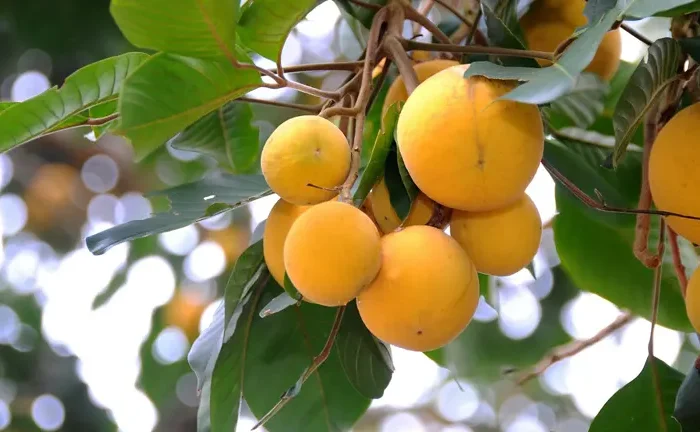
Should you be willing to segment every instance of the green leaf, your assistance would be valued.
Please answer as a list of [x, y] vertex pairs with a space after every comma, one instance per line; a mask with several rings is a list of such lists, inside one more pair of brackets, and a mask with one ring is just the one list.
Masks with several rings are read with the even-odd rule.
[[676, 9], [683, 11], [690, 11], [699, 9], [700, 7], [695, 0], [666, 0], [662, 1], [654, 0], [621, 0], [625, 16], [637, 18], [644, 18], [648, 17]]
[[[137, 47], [173, 53], [191, 57], [209, 59], [236, 59], [236, 24], [240, 2], [225, 0], [181, 0], [174, 2], [167, 0], [112, 0], [110, 7], [111, 14], [127, 40]], [[170, 90], [176, 92], [174, 88]]]
[[[526, 45], [524, 36], [520, 26], [517, 14], [518, 0], [485, 0], [480, 3], [485, 20], [488, 38], [491, 45], [500, 47], [526, 50]], [[539, 68], [538, 63], [534, 59], [503, 56], [505, 57], [499, 57], [499, 62], [506, 66], [521, 66], [535, 68]]]
[[298, 300], [302, 300], [302, 296], [286, 273], [285, 271], [283, 291], [284, 290], [292, 299]]
[[10, 102], [0, 101], [0, 113], [9, 108], [12, 106], [19, 104], [16, 102]]
[[409, 198], [411, 203], [418, 197], [420, 191], [416, 185], [413, 181], [406, 167], [401, 154], [400, 150], [397, 145], [396, 150], [397, 160], [397, 164], [402, 183]]
[[665, 10], [661, 12], [656, 13], [655, 16], [670, 17], [675, 17], [680, 16], [694, 12], [700, 11], [700, 1], [697, 0], [686, 3], [685, 5], [676, 7], [672, 9]]
[[[259, 310], [279, 294], [279, 288], [276, 283], [269, 283], [260, 300], [251, 324], [247, 352], [248, 361], [245, 370], [243, 384], [244, 397], [254, 416], [259, 419], [270, 410], [298, 379], [301, 374], [311, 365], [313, 357], [319, 354], [325, 344], [337, 310], [304, 302], [298, 307], [288, 308], [276, 314], [263, 318], [259, 318]], [[349, 430], [369, 406], [369, 399], [360, 395], [352, 386], [343, 369], [338, 352], [334, 348], [326, 361], [300, 389], [299, 393], [265, 425], [266, 430], [273, 432], [321, 432]], [[243, 331], [244, 327], [238, 327], [237, 331]]]
[[[396, 73], [395, 68], [390, 68], [387, 76], [377, 94], [367, 114], [363, 131], [363, 147], [361, 157], [361, 167], [366, 167], [369, 161], [377, 136], [380, 132], [385, 113], [383, 111], [384, 103], [391, 84], [396, 77]], [[378, 77], [373, 81], [373, 85], [378, 85]]]
[[700, 371], [698, 368], [698, 361], [696, 360], [686, 375], [677, 393], [673, 415], [680, 423], [683, 431], [693, 431], [700, 430]]
[[[584, 14], [588, 20], [588, 22], [595, 22], [601, 19], [601, 17], [614, 8], [615, 8], [618, 3], [618, 0], [587, 0], [584, 10]], [[624, 3], [630, 0], [622, 0]]]
[[[349, 15], [355, 18], [367, 28], [371, 28], [372, 21], [376, 11], [373, 9], [354, 4], [348, 0], [334, 0], [338, 7]], [[365, 0], [366, 3], [373, 4], [379, 6], [383, 6], [387, 4], [387, 0]]]
[[339, 355], [341, 364], [349, 380], [357, 391], [363, 396], [374, 399], [380, 398], [383, 394], [391, 379], [394, 369], [389, 347], [372, 335], [362, 321], [354, 301], [347, 305], [335, 345]]
[[20, 103], [5, 105], [5, 109], [0, 112], [0, 151], [4, 152], [24, 143], [55, 131], [84, 124], [87, 118], [77, 115], [92, 106], [114, 99], [118, 94], [126, 77], [136, 70], [149, 56], [141, 53], [128, 53], [120, 56], [109, 58], [89, 65], [70, 75], [60, 89], [54, 87], [33, 98]]
[[617, 104], [613, 119], [616, 141], [616, 146], [612, 155], [612, 166], [617, 167], [622, 160], [627, 146], [637, 128], [644, 119], [645, 115], [670, 84], [678, 80], [677, 70], [682, 56], [681, 48], [676, 40], [669, 38], [663, 38], [654, 42], [649, 48], [646, 58], [640, 63], [630, 79]]
[[315, 0], [249, 0], [243, 7], [238, 25], [238, 33], [243, 44], [257, 53], [273, 61], [277, 61], [280, 55], [286, 39], [291, 30], [315, 5]]
[[229, 323], [241, 298], [243, 298], [261, 275], [264, 264], [262, 241], [257, 241], [248, 247], [239, 257], [236, 261], [225, 288], [224, 302], [225, 306], [225, 323]]
[[409, 213], [413, 200], [411, 195], [406, 188], [401, 171], [399, 167], [398, 147], [394, 144], [391, 148], [390, 152], [385, 162], [384, 173], [384, 181], [388, 191], [391, 204], [400, 220], [405, 220]]
[[[680, 425], [671, 416], [678, 389], [683, 379], [682, 374], [657, 358], [648, 360], [638, 376], [622, 388], [609, 399], [592, 422], [589, 431], [594, 432], [655, 432], [659, 431], [680, 432]], [[658, 404], [652, 367], [656, 372], [664, 416], [662, 416]]]
[[[93, 119], [106, 118], [115, 114], [118, 113], [118, 101], [115, 99], [89, 108], [87, 117]], [[95, 136], [95, 139], [99, 139], [101, 136], [115, 128], [118, 124], [118, 119], [114, 119], [100, 125], [95, 125], [91, 126], [93, 132]]]
[[160, 52], [150, 58], [134, 73], [125, 81], [119, 100], [121, 116], [121, 121], [118, 132], [124, 135], [131, 140], [135, 151], [135, 156], [138, 162], [176, 134], [200, 118], [232, 100], [259, 86], [262, 82], [257, 71], [236, 68], [230, 64], [184, 57]]
[[[580, 289], [595, 293], [624, 309], [646, 318], [651, 316], [651, 299], [653, 288], [653, 272], [638, 261], [633, 252], [635, 229], [635, 215], [609, 214], [590, 209], [558, 184], [556, 192], [558, 215], [554, 222], [555, 243], [563, 267], [572, 280]], [[594, 191], [598, 190], [608, 205], [625, 208], [635, 208], [640, 189], [641, 155], [637, 153], [629, 155], [628, 162], [615, 171], [607, 170], [599, 166], [604, 156], [604, 150], [570, 142], [565, 144], [548, 139], [545, 146], [545, 159], [591, 197], [596, 197]], [[682, 331], [691, 329], [685, 311], [685, 306], [669, 256], [664, 259], [661, 287], [661, 302], [658, 315], [659, 324]], [[652, 233], [652, 238], [658, 236], [658, 225]]]
[[583, 73], [579, 77], [575, 86], [567, 93], [553, 101], [547, 111], [549, 114], [562, 115], [569, 119], [575, 125], [580, 128], [586, 128], [593, 124], [598, 117], [604, 111], [604, 100], [609, 88], [607, 84], [600, 79], [597, 75], [590, 73]]
[[553, 101], [567, 92], [575, 86], [577, 78], [592, 60], [599, 45], [605, 34], [615, 22], [619, 11], [614, 9], [604, 14], [601, 19], [588, 27], [571, 43], [553, 65], [542, 68], [506, 67], [487, 62], [475, 62], [464, 73], [465, 78], [475, 75], [482, 75], [493, 79], [526, 81], [500, 98], [532, 104], [543, 104]]
[[199, 181], [168, 189], [148, 194], [147, 197], [164, 197], [169, 200], [171, 207], [169, 211], [161, 213], [157, 213], [148, 219], [136, 220], [111, 228], [86, 238], [87, 247], [93, 254], [100, 255], [115, 245], [138, 238], [177, 229], [207, 218], [214, 215], [206, 213], [209, 207], [216, 204], [226, 204], [216, 214], [222, 213], [246, 204], [271, 193], [262, 175], [240, 175], [236, 176], [219, 173], [214, 173]]
[[402, 103], [401, 102], [391, 105], [383, 117], [383, 125], [377, 135], [370, 153], [369, 160], [366, 167], [361, 176], [357, 190], [353, 197], [354, 205], [359, 206], [363, 203], [373, 187], [380, 180], [384, 173], [384, 169], [387, 158], [393, 142], [394, 132], [398, 118]]
[[259, 139], [259, 129], [252, 124], [253, 112], [249, 104], [232, 101], [203, 117], [188, 127], [174, 138], [170, 143], [176, 149], [198, 152], [215, 158], [220, 166], [235, 173], [252, 173], [258, 171]]
[[260, 317], [263, 318], [280, 312], [285, 309], [298, 303], [300, 301], [293, 298], [285, 291], [280, 294], [276, 297], [269, 301], [262, 309], [259, 314]]

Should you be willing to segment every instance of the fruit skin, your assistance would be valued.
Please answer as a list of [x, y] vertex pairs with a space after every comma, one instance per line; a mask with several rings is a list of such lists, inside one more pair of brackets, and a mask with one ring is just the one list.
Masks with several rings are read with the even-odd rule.
[[507, 207], [487, 212], [470, 212], [454, 211], [450, 223], [450, 232], [472, 260], [478, 272], [498, 276], [505, 276], [513, 274], [531, 262], [537, 252], [541, 240], [542, 228], [542, 221], [536, 206], [529, 196], [523, 195], [519, 200]]
[[[383, 178], [372, 190], [368, 197], [369, 207], [382, 233], [387, 234], [394, 231], [402, 225], [402, 221], [396, 213], [391, 203], [388, 189]], [[431, 219], [436, 204], [424, 194], [420, 193], [413, 202], [403, 226], [424, 225]]]
[[690, 321], [696, 332], [700, 332], [700, 267], [693, 272], [693, 273], [688, 282], [685, 301], [687, 314]]
[[362, 319], [370, 332], [383, 341], [408, 350], [427, 351], [442, 347], [458, 336], [470, 322], [479, 301], [479, 284], [477, 272], [468, 256], [455, 240], [437, 228], [426, 226], [413, 226], [382, 237], [382, 268], [374, 281], [358, 295], [357, 304]]
[[322, 189], [308, 185], [313, 185], [328, 189], [334, 188], [342, 184], [347, 177], [350, 167], [350, 149], [346, 138], [339, 128], [328, 120], [317, 116], [305, 115], [292, 118], [284, 122], [275, 129], [266, 142], [261, 155], [261, 165], [263, 174], [270, 188], [283, 199], [293, 204], [302, 205], [316, 204], [330, 199], [338, 194], [334, 191]]
[[[541, 0], [534, 2], [522, 19], [521, 24], [528, 46], [531, 50], [553, 52], [562, 43], [572, 35], [577, 28], [585, 25], [587, 20], [584, 14], [585, 0]], [[585, 71], [595, 73], [607, 81], [613, 77], [620, 64], [621, 47], [621, 36], [619, 28], [606, 33], [593, 59]], [[551, 62], [539, 58], [538, 63], [542, 66], [549, 66]]]
[[357, 294], [373, 280], [379, 270], [381, 263], [380, 236], [372, 220], [364, 213], [351, 205], [337, 201], [330, 201], [315, 206], [300, 215], [291, 227], [284, 245], [284, 264], [290, 279], [305, 299], [311, 302], [326, 306], [342, 306], [355, 298]]
[[284, 286], [284, 277], [285, 273], [284, 260], [284, 245], [289, 231], [293, 224], [299, 216], [312, 207], [310, 206], [298, 206], [280, 199], [275, 204], [270, 212], [265, 225], [263, 236], [263, 252], [265, 262], [271, 274], [280, 286]]
[[[430, 77], [443, 70], [453, 66], [459, 65], [459, 62], [451, 60], [437, 59], [415, 64], [413, 68], [418, 78], [419, 83], [421, 83]], [[388, 91], [385, 99], [382, 112], [384, 113], [388, 110], [390, 106], [399, 101], [406, 101], [408, 98], [408, 93], [403, 78], [399, 75], [393, 82]]]
[[400, 114], [397, 127], [397, 143], [410, 175], [420, 190], [433, 200], [450, 208], [468, 211], [486, 211], [506, 206], [519, 198], [536, 173], [544, 148], [544, 135], [541, 117], [537, 106], [504, 100], [495, 100], [513, 88], [513, 83], [476, 76], [464, 80], [463, 75], [468, 65], [460, 65], [448, 68], [427, 79], [409, 97]]
[[[652, 147], [649, 160], [649, 180], [652, 196], [657, 209], [691, 216], [700, 216], [700, 201], [697, 197], [700, 180], [700, 148], [697, 141], [697, 126], [700, 121], [700, 103], [695, 103], [677, 113], [660, 131]], [[683, 237], [696, 244], [700, 244], [700, 221], [670, 216], [665, 218], [670, 227]]]

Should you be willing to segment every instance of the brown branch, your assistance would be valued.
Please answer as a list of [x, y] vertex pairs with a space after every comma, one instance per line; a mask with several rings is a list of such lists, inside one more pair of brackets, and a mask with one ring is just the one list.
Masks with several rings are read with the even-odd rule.
[[321, 105], [307, 105], [291, 103], [281, 102], [270, 100], [259, 99], [247, 97], [243, 96], [236, 99], [237, 101], [254, 103], [258, 104], [290, 108], [299, 110], [304, 111], [315, 114], [319, 113], [321, 109]]
[[293, 73], [315, 71], [356, 71], [362, 68], [363, 62], [361, 61], [349, 61], [347, 62], [323, 63], [314, 63], [291, 66], [283, 67], [283, 73]]
[[94, 126], [98, 126], [103, 125], [109, 122], [118, 118], [120, 114], [118, 113], [114, 113], [110, 115], [105, 117], [99, 118], [95, 118], [87, 119], [84, 123], [84, 125]]
[[[645, 137], [644, 142], [642, 168], [641, 190], [638, 204], [638, 208], [646, 210], [650, 210], [652, 206], [652, 197], [649, 184], [649, 179], [648, 168], [650, 152], [656, 137], [656, 110], [651, 110], [645, 122], [644, 129], [644, 133]], [[636, 215], [635, 239], [633, 246], [633, 251], [638, 260], [644, 265], [649, 268], [656, 268], [660, 263], [662, 258], [661, 253], [652, 253], [649, 249], [648, 244], [651, 225], [651, 215], [644, 213]]]
[[667, 230], [670, 244], [675, 272], [681, 289], [681, 292], [684, 298], [686, 297], [687, 286], [688, 282], [684, 264], [682, 262], [679, 244], [678, 234], [669, 226], [667, 226]]
[[444, 44], [424, 43], [410, 40], [402, 39], [401, 43], [405, 50], [417, 50], [474, 54], [488, 54], [502, 56], [522, 57], [543, 59], [553, 61], [554, 58], [553, 53], [537, 51], [513, 49], [490, 46], [484, 46], [474, 45], [462, 46], [451, 44]]
[[[430, 12], [434, 6], [437, 0], [421, 0], [421, 1], [417, 9], [417, 12], [426, 17]], [[413, 34], [419, 33], [421, 25], [415, 22], [414, 21], [413, 30]]]
[[451, 44], [452, 42], [449, 37], [432, 22], [428, 18], [421, 14], [407, 2], [403, 4], [406, 18], [419, 24], [424, 27], [437, 39], [444, 44]]
[[313, 375], [318, 368], [326, 361], [330, 354], [341, 325], [346, 306], [341, 306], [337, 308], [336, 315], [330, 333], [322, 350], [317, 356], [313, 358], [312, 363], [303, 373], [295, 385], [285, 392], [275, 406], [258, 421], [251, 430], [254, 430], [262, 426], [281, 410], [287, 403], [295, 397], [306, 380]]
[[700, 216], [694, 216], [659, 210], [631, 209], [608, 206], [606, 203], [597, 201], [591, 198], [546, 160], [542, 158], [541, 162], [544, 167], [554, 179], [558, 181], [580, 201], [587, 206], [598, 211], [609, 213], [628, 214], [644, 214], [664, 216], [673, 216], [686, 219], [696, 220], [700, 220]]
[[647, 45], [652, 45], [653, 41], [652, 41], [628, 25], [621, 22], [620, 27], [621, 28], [634, 37], [643, 43]]
[[366, 117], [363, 108], [355, 117], [355, 128], [353, 134], [353, 142], [351, 150], [351, 165], [349, 174], [341, 189], [340, 200], [345, 202], [352, 203], [352, 196], [351, 191], [352, 187], [359, 176], [359, 171], [361, 160], [362, 140], [365, 121]]
[[517, 381], [517, 385], [522, 385], [544, 373], [550, 366], [560, 361], [573, 356], [579, 353], [585, 349], [599, 342], [612, 333], [629, 323], [635, 317], [628, 312], [621, 315], [614, 321], [604, 328], [591, 338], [580, 341], [575, 341], [569, 344], [556, 348], [548, 355], [541, 360], [528, 372], [522, 375]]
[[403, 79], [408, 95], [410, 95], [417, 87], [420, 83], [411, 61], [399, 40], [394, 35], [389, 35], [384, 39], [384, 43], [383, 45], [388, 55], [396, 65]]
[[[657, 405], [660, 415], [662, 430], [667, 432], [668, 428], [666, 422], [666, 418], [663, 403], [662, 392], [654, 355], [654, 344], [653, 340], [655, 327], [657, 321], [659, 304], [660, 300], [662, 271], [663, 267], [659, 265], [655, 268], [652, 301], [652, 307], [651, 324], [648, 348], [648, 360], [650, 364]], [[665, 240], [665, 221], [662, 219], [660, 223], [660, 234], [658, 244], [659, 255], [663, 257]]]

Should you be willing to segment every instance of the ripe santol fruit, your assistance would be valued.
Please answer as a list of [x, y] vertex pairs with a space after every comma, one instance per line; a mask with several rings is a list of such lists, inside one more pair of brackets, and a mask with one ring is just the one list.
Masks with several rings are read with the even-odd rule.
[[[654, 202], [658, 209], [689, 216], [700, 217], [700, 199], [698, 199], [698, 188], [700, 184], [700, 147], [697, 140], [697, 125], [700, 121], [700, 103], [695, 103], [677, 113], [659, 132], [652, 147], [649, 160], [649, 182]], [[670, 216], [665, 218], [670, 227], [685, 238], [696, 244], [700, 244], [700, 220]]]
[[478, 274], [468, 256], [456, 241], [437, 228], [426, 226], [412, 226], [382, 237], [381, 244], [381, 269], [373, 282], [358, 295], [357, 304], [362, 320], [373, 335], [385, 342], [408, 350], [427, 351], [442, 347], [458, 336], [468, 325], [477, 307], [479, 296]]
[[280, 286], [284, 286], [284, 277], [285, 273], [284, 260], [284, 244], [289, 231], [293, 224], [299, 216], [310, 208], [310, 206], [298, 206], [285, 201], [280, 198], [275, 204], [271, 210], [266, 221], [263, 236], [263, 250], [265, 262], [271, 274]]
[[542, 222], [537, 208], [528, 195], [523, 195], [518, 201], [506, 207], [486, 212], [470, 212], [454, 211], [450, 223], [450, 233], [467, 253], [474, 264], [478, 272], [498, 276], [505, 276], [510, 275], [525, 267], [534, 257], [539, 247], [542, 231]]
[[266, 142], [261, 155], [261, 166], [264, 177], [271, 189], [283, 199], [293, 204], [300, 205], [316, 204], [330, 199], [338, 194], [333, 190], [340, 186], [347, 177], [350, 167], [350, 148], [345, 136], [340, 129], [327, 119], [311, 115], [302, 115], [285, 121], [275, 129]]
[[463, 77], [468, 65], [460, 65], [448, 68], [427, 79], [411, 94], [400, 113], [397, 128], [397, 143], [409, 174], [420, 190], [433, 200], [450, 208], [468, 211], [487, 211], [507, 206], [519, 198], [536, 173], [544, 149], [544, 134], [541, 116], [537, 106], [497, 99], [513, 89], [514, 84], [508, 81], [490, 80], [481, 76]]
[[[389, 191], [383, 178], [372, 190], [368, 197], [368, 202], [371, 212], [383, 234], [386, 234], [394, 231], [402, 225], [402, 221], [397, 214], [391, 203]], [[427, 224], [432, 216], [436, 204], [424, 194], [420, 193], [413, 202], [406, 218], [402, 226], [423, 225]]]
[[349, 302], [374, 279], [381, 265], [380, 238], [378, 230], [370, 218], [360, 210], [349, 204], [337, 201], [329, 201], [312, 207], [299, 216], [293, 224], [284, 243], [284, 266], [291, 281], [304, 298], [311, 302], [326, 306], [340, 306]]
[[[460, 65], [457, 61], [441, 59], [437, 59], [415, 64], [413, 68], [420, 84], [430, 77], [443, 70], [453, 66]], [[409, 96], [403, 78], [399, 75], [393, 82], [388, 91], [383, 106], [383, 113], [387, 111], [394, 103], [407, 100]]]

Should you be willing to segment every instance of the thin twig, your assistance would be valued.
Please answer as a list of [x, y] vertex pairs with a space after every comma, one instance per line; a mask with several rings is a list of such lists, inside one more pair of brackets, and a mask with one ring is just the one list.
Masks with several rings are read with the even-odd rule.
[[351, 191], [352, 187], [359, 176], [359, 171], [361, 160], [361, 154], [363, 133], [366, 116], [363, 108], [355, 117], [355, 126], [353, 134], [353, 141], [351, 155], [351, 165], [350, 172], [342, 187], [340, 196], [340, 200], [350, 203], [352, 202], [352, 196]]
[[[667, 432], [668, 428], [666, 422], [666, 418], [663, 403], [662, 392], [654, 355], [654, 334], [655, 326], [657, 321], [659, 304], [660, 300], [662, 271], [663, 267], [659, 265], [655, 268], [652, 301], [652, 307], [651, 324], [648, 348], [648, 360], [650, 363], [652, 377], [662, 430]], [[660, 225], [660, 235], [658, 245], [659, 255], [663, 257], [665, 241], [665, 222], [662, 218]]]
[[326, 63], [316, 63], [304, 64], [293, 66], [288, 66], [283, 68], [283, 73], [293, 73], [313, 71], [356, 71], [362, 68], [363, 62], [361, 61], [350, 61], [346, 62]]
[[558, 181], [578, 199], [587, 206], [598, 211], [609, 213], [628, 214], [644, 214], [664, 216], [673, 216], [686, 219], [696, 220], [700, 220], [700, 216], [685, 215], [672, 212], [657, 210], [631, 209], [608, 206], [605, 202], [600, 202], [595, 200], [590, 197], [547, 161], [544, 159], [541, 160], [542, 165], [554, 179]]
[[483, 13], [481, 8], [479, 7], [473, 24], [470, 30], [470, 32], [465, 42], [465, 46], [467, 45], [471, 45], [472, 41], [473, 41], [474, 37], [478, 31], [478, 25]]
[[404, 9], [406, 16], [406, 18], [419, 24], [427, 29], [437, 39], [444, 44], [452, 44], [450, 38], [431, 21], [426, 17], [420, 13], [408, 3], [404, 3]]
[[647, 45], [652, 45], [653, 41], [652, 41], [628, 25], [624, 23], [620, 23], [620, 27], [628, 33], [643, 43]]
[[329, 99], [336, 101], [340, 100], [340, 93], [332, 91], [327, 91], [315, 88], [302, 83], [293, 81], [287, 80], [285, 85], [288, 87], [299, 91], [305, 93], [322, 98]]
[[505, 48], [490, 46], [484, 46], [474, 45], [462, 46], [451, 44], [442, 44], [426, 43], [403, 39], [400, 41], [405, 50], [419, 50], [445, 52], [475, 54], [488, 54], [502, 56], [522, 57], [543, 59], [552, 61], [554, 57], [552, 52], [546, 52]]
[[417, 87], [420, 83], [411, 61], [399, 40], [394, 35], [388, 35], [384, 40], [384, 47], [390, 57], [397, 67], [401, 76], [402, 76], [408, 95], [410, 95]]
[[[422, 15], [427, 17], [430, 12], [434, 6], [437, 0], [422, 0], [417, 9], [418, 13]], [[412, 29], [414, 34], [419, 33], [421, 25], [415, 22]]]
[[243, 96], [236, 99], [237, 101], [254, 103], [259, 104], [282, 107], [295, 109], [315, 114], [320, 112], [321, 108], [321, 105], [307, 105], [292, 103], [282, 102], [271, 100], [267, 100], [248, 97]]
[[599, 342], [612, 333], [629, 323], [635, 317], [628, 312], [621, 315], [610, 324], [604, 328], [591, 338], [580, 341], [575, 341], [569, 344], [556, 348], [549, 354], [541, 360], [528, 372], [522, 375], [517, 381], [517, 385], [522, 385], [545, 372], [552, 365], [560, 361], [573, 356], [579, 353], [585, 349]]
[[254, 430], [262, 426], [276, 414], [291, 400], [295, 397], [298, 392], [300, 387], [304, 384], [327, 359], [330, 354], [341, 325], [346, 306], [341, 306], [337, 308], [336, 315], [330, 333], [322, 350], [317, 356], [313, 358], [312, 363], [304, 372], [294, 386], [285, 392], [276, 405], [255, 424], [251, 430]]
[[[641, 190], [638, 204], [638, 208], [646, 210], [650, 210], [652, 206], [652, 196], [650, 190], [648, 168], [650, 154], [653, 143], [656, 137], [657, 128], [656, 123], [656, 110], [651, 110], [646, 119], [644, 126], [644, 133], [645, 137], [644, 142], [642, 167]], [[633, 251], [638, 260], [644, 265], [649, 268], [656, 268], [660, 263], [662, 258], [660, 253], [652, 253], [649, 249], [648, 244], [651, 225], [651, 217], [649, 214], [641, 213], [636, 217], [635, 237]]]
[[98, 126], [103, 125], [109, 122], [118, 118], [120, 114], [119, 113], [115, 113], [108, 116], [100, 118], [93, 118], [87, 119], [84, 123], [84, 125], [94, 126]]
[[679, 244], [679, 240], [678, 235], [671, 227], [667, 225], [669, 241], [671, 248], [674, 267], [675, 271], [681, 290], [682, 295], [685, 299], [686, 295], [688, 281], [684, 264], [682, 262]]

